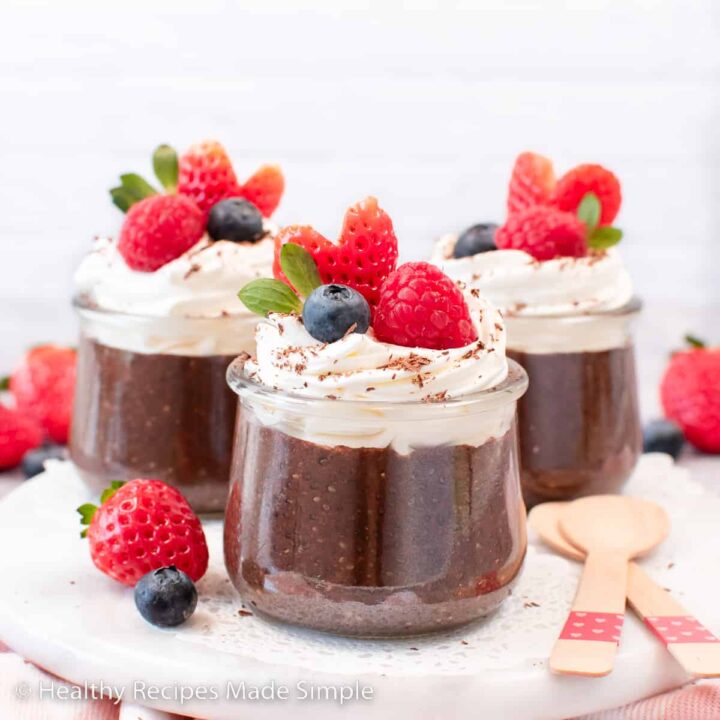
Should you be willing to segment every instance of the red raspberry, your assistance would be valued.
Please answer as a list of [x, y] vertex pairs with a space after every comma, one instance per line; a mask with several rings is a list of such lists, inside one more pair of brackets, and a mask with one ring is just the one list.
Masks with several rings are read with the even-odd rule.
[[495, 238], [497, 247], [501, 249], [516, 249], [525, 251], [540, 261], [561, 257], [584, 257], [587, 253], [586, 227], [575, 215], [547, 206], [537, 205], [510, 215], [504, 225], [497, 230]]
[[463, 347], [477, 340], [477, 333], [472, 321], [469, 310], [462, 293], [456, 284], [437, 267], [425, 262], [410, 262], [402, 265], [389, 275], [380, 289], [380, 298], [375, 313], [373, 324], [375, 336], [381, 341], [403, 346], [442, 349]]
[[518, 212], [534, 205], [547, 203], [555, 186], [555, 176], [552, 161], [545, 157], [531, 152], [523, 152], [516, 158], [510, 181], [507, 203], [507, 207], [510, 214]]
[[560, 178], [549, 201], [560, 209], [574, 214], [584, 196], [590, 192], [594, 193], [598, 198], [601, 204], [601, 210], [600, 225], [611, 225], [618, 213], [621, 203], [621, 188], [618, 178], [610, 171], [599, 165], [593, 164], [585, 164], [575, 167]]
[[702, 451], [710, 453], [720, 453], [720, 348], [712, 349], [699, 348], [677, 353], [672, 357], [663, 377], [660, 390], [662, 404], [667, 418], [677, 423], [682, 429], [688, 441]]
[[314, 258], [323, 282], [345, 284], [359, 291], [373, 307], [379, 299], [379, 288], [385, 279], [395, 268], [398, 255], [398, 246], [391, 219], [379, 206], [375, 197], [369, 197], [349, 209], [346, 213], [340, 238], [336, 245], [309, 226], [292, 226], [284, 228], [276, 235], [273, 271], [275, 277], [289, 284], [280, 267], [280, 252], [285, 243], [292, 242], [305, 248]]
[[0, 469], [9, 469], [18, 465], [27, 452], [36, 448], [42, 443], [42, 431], [33, 418], [27, 416], [17, 410], [0, 404]]
[[214, 204], [224, 199], [240, 196], [240, 187], [230, 160], [223, 146], [216, 141], [207, 140], [191, 146], [188, 151], [179, 158], [178, 192], [193, 199], [206, 215]]
[[10, 379], [10, 389], [15, 399], [17, 407], [22, 413], [32, 417], [52, 441], [61, 444], [67, 443], [72, 414], [76, 374], [76, 353], [75, 349], [49, 345], [42, 345], [34, 348], [25, 354]]
[[88, 504], [78, 508], [84, 525], [89, 525], [87, 532], [92, 560], [98, 569], [112, 578], [126, 585], [133, 586], [148, 572], [172, 565], [186, 573], [193, 581], [197, 581], [205, 574], [208, 564], [208, 550], [202, 525], [181, 493], [176, 489], [158, 480], [136, 479], [105, 492], [100, 508]]
[[120, 233], [118, 248], [129, 267], [139, 271], [152, 272], [178, 257], [195, 245], [204, 234], [204, 216], [193, 200], [182, 195], [153, 195], [133, 204], [128, 211]]
[[240, 190], [240, 195], [255, 205], [264, 217], [270, 217], [277, 207], [284, 191], [284, 178], [279, 166], [264, 165], [246, 181]]

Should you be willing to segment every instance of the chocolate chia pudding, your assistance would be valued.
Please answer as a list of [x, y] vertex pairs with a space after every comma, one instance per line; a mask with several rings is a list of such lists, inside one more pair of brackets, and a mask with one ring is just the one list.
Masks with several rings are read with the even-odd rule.
[[177, 487], [196, 510], [204, 512], [222, 512], [226, 503], [237, 398], [227, 387], [224, 376], [232, 356], [192, 356], [139, 353], [107, 346], [84, 336], [80, 341], [78, 374], [82, 380], [77, 386], [71, 442], [72, 458], [82, 476], [95, 491], [101, 491], [110, 481], [146, 477], [159, 479]]
[[622, 347], [596, 352], [534, 354], [509, 350], [508, 354], [527, 370], [530, 382], [527, 394], [520, 400], [518, 427], [522, 461], [521, 472], [524, 496], [529, 507], [546, 500], [564, 500], [586, 495], [618, 492], [629, 477], [641, 452], [642, 441], [637, 398], [633, 347]]

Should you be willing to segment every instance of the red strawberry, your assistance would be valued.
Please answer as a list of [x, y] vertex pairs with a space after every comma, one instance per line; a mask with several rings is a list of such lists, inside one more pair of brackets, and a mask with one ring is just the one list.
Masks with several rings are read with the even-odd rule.
[[610, 171], [599, 165], [593, 164], [585, 164], [575, 167], [560, 178], [549, 201], [560, 209], [574, 214], [584, 196], [591, 192], [597, 196], [601, 204], [600, 225], [611, 225], [618, 213], [621, 203], [621, 190], [618, 178]]
[[536, 205], [509, 216], [505, 224], [497, 230], [495, 237], [497, 247], [501, 249], [516, 249], [525, 251], [540, 261], [561, 257], [584, 257], [587, 253], [587, 228], [575, 215], [548, 206]]
[[660, 390], [662, 404], [667, 418], [677, 423], [682, 429], [688, 441], [702, 451], [710, 453], [720, 453], [720, 348], [709, 349], [697, 348], [677, 353], [672, 357], [663, 377]]
[[389, 275], [380, 289], [380, 298], [374, 315], [373, 328], [376, 337], [381, 341], [403, 346], [439, 349], [463, 347], [477, 340], [477, 333], [471, 319], [469, 309], [458, 286], [438, 268], [426, 262], [410, 262], [402, 265]]
[[323, 282], [345, 284], [359, 291], [373, 307], [378, 302], [380, 285], [395, 268], [398, 255], [398, 246], [391, 219], [379, 206], [375, 197], [369, 197], [349, 209], [346, 213], [340, 238], [336, 245], [309, 226], [291, 226], [282, 229], [275, 238], [274, 277], [289, 284], [280, 267], [280, 252], [285, 243], [292, 242], [305, 248], [313, 256]]
[[193, 581], [197, 581], [205, 574], [208, 564], [208, 549], [201, 523], [179, 491], [158, 480], [136, 479], [126, 483], [116, 483], [102, 495], [100, 508], [87, 504], [78, 508], [82, 524], [89, 526], [83, 534], [88, 536], [92, 560], [98, 569], [112, 578], [126, 585], [133, 586], [147, 573], [162, 567], [173, 566], [186, 573]]
[[508, 212], [512, 214], [534, 205], [547, 203], [555, 186], [555, 176], [551, 160], [541, 155], [529, 152], [519, 154], [515, 162], [510, 180], [507, 204]]
[[179, 159], [178, 192], [193, 199], [202, 212], [207, 214], [213, 205], [226, 198], [240, 196], [240, 187], [230, 160], [223, 146], [217, 141], [207, 140], [193, 145]]
[[27, 352], [15, 370], [10, 380], [10, 388], [18, 408], [22, 413], [33, 418], [52, 441], [62, 444], [67, 443], [72, 413], [76, 374], [76, 353], [75, 349], [51, 345], [42, 345], [34, 348]]
[[193, 200], [182, 195], [153, 195], [133, 204], [128, 211], [120, 233], [118, 248], [128, 266], [134, 270], [152, 272], [178, 257], [195, 245], [204, 234], [204, 216]]
[[277, 207], [284, 191], [284, 178], [279, 166], [264, 165], [249, 178], [240, 189], [240, 195], [255, 205], [264, 217], [270, 217]]
[[17, 410], [0, 404], [0, 469], [8, 469], [17, 466], [27, 452], [39, 446], [42, 442], [42, 430], [33, 418], [27, 416]]

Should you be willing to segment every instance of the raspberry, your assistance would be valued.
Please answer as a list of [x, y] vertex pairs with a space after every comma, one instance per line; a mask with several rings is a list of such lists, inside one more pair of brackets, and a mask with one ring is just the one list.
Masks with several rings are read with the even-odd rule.
[[463, 347], [477, 340], [477, 333], [472, 321], [469, 309], [458, 286], [438, 268], [425, 262], [410, 262], [402, 265], [389, 275], [380, 289], [380, 298], [376, 308], [373, 326], [375, 336], [382, 341], [402, 346], [441, 349]]
[[316, 263], [323, 283], [336, 283], [350, 286], [362, 294], [372, 307], [378, 302], [380, 285], [395, 268], [398, 255], [398, 246], [391, 219], [379, 206], [375, 197], [369, 197], [349, 209], [346, 213], [340, 238], [336, 245], [309, 226], [292, 226], [282, 229], [276, 237], [273, 273], [276, 278], [290, 284], [280, 268], [280, 253], [283, 245], [288, 242], [298, 244], [310, 252]]
[[204, 230], [204, 215], [192, 199], [181, 195], [153, 195], [133, 204], [128, 211], [120, 233], [118, 248], [128, 266], [134, 270], [152, 272], [178, 257], [195, 245], [202, 237]]
[[284, 191], [284, 177], [279, 167], [266, 165], [262, 167], [244, 183], [240, 191], [240, 195], [255, 205], [264, 217], [269, 218], [277, 207]]
[[671, 359], [661, 383], [661, 400], [667, 418], [674, 421], [680, 426], [689, 442], [702, 451], [710, 453], [720, 453], [720, 349], [707, 349], [701, 348], [677, 353]]
[[611, 225], [618, 213], [621, 203], [621, 190], [619, 180], [612, 172], [599, 165], [593, 164], [586, 164], [575, 167], [560, 178], [549, 201], [563, 211], [575, 213], [584, 196], [590, 192], [594, 193], [598, 198], [601, 204], [601, 210], [600, 225]]
[[575, 215], [547, 206], [538, 205], [509, 216], [505, 224], [497, 230], [495, 238], [498, 248], [523, 250], [539, 261], [548, 260], [558, 257], [584, 257], [587, 253], [586, 227]]
[[8, 469], [19, 465], [26, 453], [40, 445], [42, 441], [42, 432], [35, 420], [14, 409], [0, 404], [0, 469]]
[[23, 358], [10, 379], [10, 389], [15, 399], [17, 408], [26, 415], [31, 416], [53, 442], [63, 444], [67, 443], [72, 414], [76, 374], [76, 353], [75, 349], [48, 345], [34, 347]]
[[510, 214], [523, 210], [534, 205], [547, 203], [555, 186], [555, 177], [552, 162], [546, 157], [530, 152], [524, 152], [519, 155], [515, 162], [510, 180], [507, 207]]
[[147, 573], [163, 567], [174, 566], [185, 573], [195, 582], [205, 574], [208, 564], [208, 549], [201, 523], [179, 491], [160, 481], [148, 479], [136, 479], [105, 492], [100, 508], [88, 504], [78, 508], [83, 524], [88, 525], [87, 532], [92, 560], [98, 569], [112, 578], [126, 585], [133, 586]]
[[208, 140], [193, 145], [179, 158], [178, 192], [193, 199], [197, 205], [204, 213], [208, 213], [212, 206], [223, 199], [240, 196], [240, 187], [230, 160], [224, 148], [219, 142]]

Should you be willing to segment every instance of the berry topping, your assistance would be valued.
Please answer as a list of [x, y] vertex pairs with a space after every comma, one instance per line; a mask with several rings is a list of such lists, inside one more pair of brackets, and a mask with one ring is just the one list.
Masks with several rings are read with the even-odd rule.
[[402, 265], [389, 275], [380, 289], [380, 297], [375, 312], [373, 327], [376, 337], [382, 341], [402, 346], [444, 349], [462, 347], [477, 340], [477, 333], [472, 321], [469, 309], [458, 286], [438, 268], [425, 262], [410, 262]]
[[82, 524], [88, 526], [83, 534], [88, 538], [92, 560], [100, 571], [125, 585], [134, 586], [145, 574], [163, 567], [174, 565], [196, 581], [206, 573], [208, 562], [208, 549], [201, 523], [179, 491], [158, 480], [138, 479], [125, 483], [116, 482], [102, 495], [100, 508], [87, 504], [78, 508]]
[[26, 453], [37, 447], [42, 441], [42, 431], [33, 418], [26, 416], [16, 409], [0, 404], [0, 469], [9, 469], [19, 465]]
[[208, 140], [193, 145], [179, 158], [178, 192], [193, 199], [199, 208], [206, 214], [212, 207], [222, 200], [240, 195], [240, 187], [230, 160], [224, 148], [219, 142]]
[[236, 242], [255, 242], [263, 236], [263, 218], [257, 207], [251, 202], [242, 198], [231, 198], [221, 201], [212, 207], [209, 214], [207, 228], [209, 236], [214, 240], [228, 240]]
[[134, 596], [136, 607], [145, 620], [158, 627], [175, 627], [187, 621], [195, 611], [198, 600], [198, 594], [192, 579], [174, 566], [160, 568], [148, 573], [141, 578], [135, 587]]
[[491, 223], [481, 223], [472, 226], [465, 230], [458, 238], [453, 251], [453, 257], [458, 258], [470, 256], [490, 251], [496, 250], [495, 235], [498, 225]]
[[547, 203], [555, 186], [555, 176], [552, 163], [548, 158], [531, 152], [523, 152], [516, 158], [510, 181], [507, 205], [508, 213], [515, 213], [535, 205]]
[[370, 325], [371, 313], [369, 305], [363, 296], [357, 291], [347, 286], [335, 284], [321, 285], [311, 293], [305, 302], [303, 309], [302, 316], [305, 327], [311, 336], [322, 342], [330, 343], [339, 340], [349, 333], [366, 333]]
[[49, 460], [63, 460], [67, 459], [67, 452], [65, 446], [49, 444], [30, 451], [25, 454], [22, 460], [21, 467], [25, 480], [42, 473], [45, 469], [45, 463]]
[[122, 227], [118, 243], [118, 249], [129, 267], [134, 270], [152, 272], [180, 256], [196, 244], [201, 238], [204, 232], [204, 216], [193, 200], [182, 195], [153, 195], [134, 204], [130, 207]]
[[369, 197], [349, 209], [346, 213], [341, 234], [336, 245], [309, 226], [292, 226], [284, 228], [276, 235], [273, 272], [276, 279], [291, 284], [280, 266], [280, 254], [284, 244], [291, 243], [305, 248], [315, 260], [322, 282], [346, 285], [360, 292], [373, 307], [378, 301], [380, 285], [396, 266], [398, 251], [397, 241], [391, 219], [379, 206], [375, 197]]
[[685, 440], [682, 430], [676, 423], [663, 419], [657, 419], [648, 423], [645, 427], [643, 433], [643, 452], [661, 452], [671, 455], [674, 459], [678, 458], [683, 447]]
[[602, 226], [611, 225], [618, 213], [621, 203], [621, 190], [619, 181], [614, 174], [600, 165], [592, 164], [584, 164], [576, 167], [568, 172], [559, 179], [550, 199], [551, 203], [564, 211], [576, 213], [581, 202], [588, 193], [593, 193], [599, 200], [601, 207], [601, 212], [598, 224]]
[[701, 451], [712, 453], [720, 453], [720, 348], [707, 349], [695, 340], [693, 349], [674, 354], [666, 370], [661, 383], [661, 400], [667, 418], [677, 423], [683, 431], [687, 440]]
[[497, 230], [495, 238], [498, 248], [523, 250], [538, 260], [542, 261], [562, 257], [584, 257], [587, 253], [587, 225], [573, 214], [543, 205], [536, 205], [509, 216], [505, 224]]
[[17, 408], [24, 414], [32, 417], [48, 437], [54, 442], [63, 444], [67, 443], [72, 414], [76, 374], [76, 353], [75, 349], [50, 345], [42, 345], [34, 348], [25, 354], [12, 375], [9, 386], [14, 397]]
[[240, 194], [258, 208], [264, 217], [270, 217], [279, 204], [284, 190], [284, 178], [279, 166], [266, 165], [261, 167], [257, 172], [248, 179], [242, 187]]

